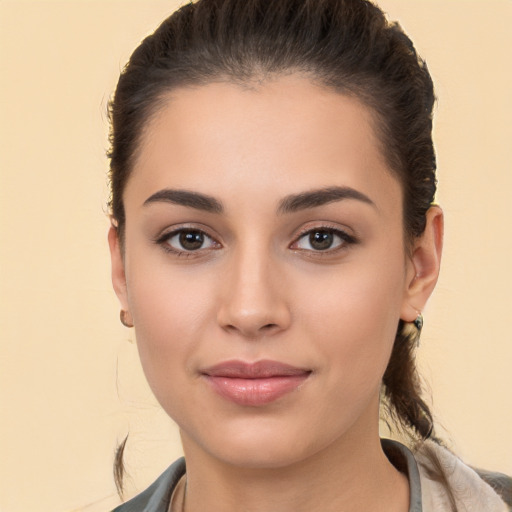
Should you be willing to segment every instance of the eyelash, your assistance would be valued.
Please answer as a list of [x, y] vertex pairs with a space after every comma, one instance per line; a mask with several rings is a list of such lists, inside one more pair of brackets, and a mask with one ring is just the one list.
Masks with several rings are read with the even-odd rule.
[[155, 241], [156, 244], [162, 247], [165, 252], [173, 254], [179, 257], [194, 257], [199, 255], [204, 249], [200, 248], [196, 250], [180, 250], [173, 247], [169, 244], [169, 240], [178, 235], [185, 233], [196, 233], [201, 235], [206, 239], [211, 240], [216, 247], [212, 248], [215, 249], [220, 248], [220, 243], [218, 242], [204, 230], [200, 228], [190, 227], [181, 227], [165, 233], [158, 237]]
[[[320, 225], [322, 226], [308, 227], [303, 229], [299, 235], [289, 247], [297, 251], [303, 251], [308, 253], [313, 257], [325, 257], [333, 255], [340, 251], [345, 250], [350, 246], [358, 243], [358, 239], [354, 236], [339, 228], [327, 225]], [[328, 248], [324, 250], [305, 249], [299, 248], [293, 248], [299, 241], [315, 233], [326, 233], [337, 236], [340, 240], [339, 245], [333, 248]]]
[[[290, 249], [303, 252], [307, 252], [316, 257], [321, 257], [328, 256], [348, 248], [348, 246], [358, 243], [357, 238], [340, 229], [330, 226], [324, 225], [304, 229], [289, 246]], [[165, 233], [158, 237], [155, 241], [157, 245], [161, 246], [164, 251], [171, 253], [179, 257], [193, 257], [197, 256], [206, 250], [215, 250], [221, 247], [220, 243], [202, 229], [191, 227], [182, 227]], [[319, 250], [299, 248], [292, 247], [306, 237], [315, 233], [326, 233], [337, 236], [342, 241], [339, 245], [333, 249]], [[173, 247], [169, 243], [169, 239], [184, 233], [196, 233], [202, 235], [205, 239], [209, 239], [213, 243], [214, 247], [206, 248], [199, 248], [196, 250], [179, 250]]]

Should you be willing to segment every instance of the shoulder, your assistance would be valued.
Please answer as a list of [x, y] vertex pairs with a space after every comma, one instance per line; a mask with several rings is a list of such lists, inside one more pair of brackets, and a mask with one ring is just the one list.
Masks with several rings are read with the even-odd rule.
[[152, 485], [129, 501], [115, 508], [112, 512], [167, 512], [173, 491], [176, 485], [185, 472], [186, 468], [184, 458], [180, 458], [171, 465]]
[[506, 475], [486, 471], [476, 470], [465, 464], [457, 457], [447, 449], [431, 441], [426, 441], [417, 448], [414, 454], [418, 464], [421, 482], [423, 503], [425, 512], [456, 509], [471, 511], [506, 512], [511, 510], [512, 479]]
[[475, 472], [498, 494], [499, 494], [508, 506], [512, 512], [512, 477], [509, 476], [502, 473], [474, 468]]

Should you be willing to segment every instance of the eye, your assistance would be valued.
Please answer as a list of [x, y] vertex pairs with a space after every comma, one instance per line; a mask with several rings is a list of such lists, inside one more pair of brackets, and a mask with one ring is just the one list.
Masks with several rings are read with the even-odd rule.
[[297, 241], [292, 244], [291, 248], [318, 252], [323, 252], [332, 251], [347, 245], [355, 243], [355, 238], [341, 230], [330, 228], [316, 228], [307, 231], [299, 237]]
[[197, 229], [187, 229], [184, 228], [165, 234], [156, 242], [163, 245], [166, 250], [180, 254], [194, 252], [206, 249], [218, 248], [219, 244], [215, 240], [202, 231]]

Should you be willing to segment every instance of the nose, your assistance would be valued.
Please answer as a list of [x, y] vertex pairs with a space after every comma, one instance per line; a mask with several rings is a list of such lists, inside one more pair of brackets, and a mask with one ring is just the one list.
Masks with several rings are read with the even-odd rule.
[[257, 253], [253, 251], [247, 250], [232, 261], [224, 275], [221, 287], [222, 293], [217, 316], [219, 325], [225, 330], [232, 333], [236, 333], [248, 339], [256, 339], [278, 333], [287, 329], [291, 321], [291, 313], [286, 297], [286, 288], [283, 281], [283, 274], [269, 255]]

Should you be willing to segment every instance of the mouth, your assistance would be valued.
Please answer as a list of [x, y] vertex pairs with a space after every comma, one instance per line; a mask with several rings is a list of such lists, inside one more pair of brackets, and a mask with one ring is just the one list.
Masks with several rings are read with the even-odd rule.
[[235, 360], [223, 362], [217, 365], [204, 369], [201, 373], [216, 393], [222, 397], [239, 405], [256, 407], [265, 405], [275, 401], [291, 392], [298, 390], [311, 375], [313, 370], [296, 367], [275, 361], [263, 360], [253, 363], [247, 363], [242, 361]]

